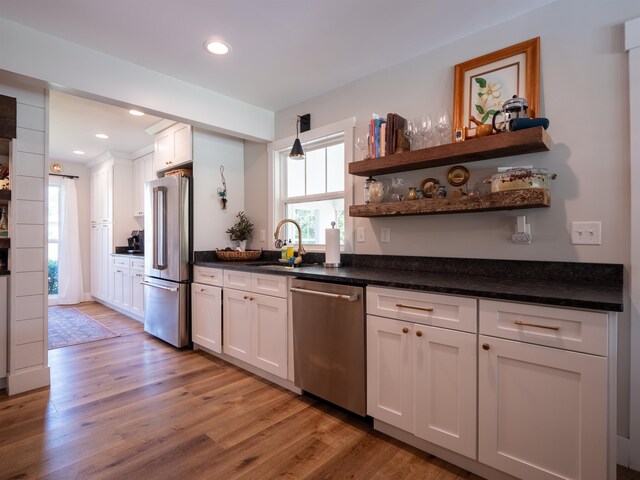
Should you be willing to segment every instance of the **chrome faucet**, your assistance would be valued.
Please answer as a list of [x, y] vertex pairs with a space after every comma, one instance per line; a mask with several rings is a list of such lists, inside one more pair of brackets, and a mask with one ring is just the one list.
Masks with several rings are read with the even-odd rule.
[[274, 238], [277, 242], [279, 239], [279, 233], [281, 228], [283, 224], [287, 223], [291, 223], [295, 225], [298, 231], [298, 237], [299, 241], [298, 248], [298, 256], [299, 260], [294, 263], [300, 263], [302, 260], [302, 256], [306, 253], [302, 244], [302, 231], [300, 226], [295, 220], [286, 218], [280, 221], [276, 227], [274, 233]]

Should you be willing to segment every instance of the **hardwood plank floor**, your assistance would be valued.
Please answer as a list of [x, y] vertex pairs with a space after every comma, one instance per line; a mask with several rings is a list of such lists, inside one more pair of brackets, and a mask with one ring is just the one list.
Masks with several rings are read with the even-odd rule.
[[448, 480], [480, 478], [461, 469], [374, 431], [368, 422], [314, 398], [296, 395], [203, 352], [176, 349], [144, 333], [140, 324], [99, 304], [89, 303], [77, 307], [119, 333], [121, 337], [57, 349], [50, 352], [52, 387], [10, 397], [0, 390], [0, 479], [225, 479], [269, 479], [283, 477], [293, 479], [397, 479]]

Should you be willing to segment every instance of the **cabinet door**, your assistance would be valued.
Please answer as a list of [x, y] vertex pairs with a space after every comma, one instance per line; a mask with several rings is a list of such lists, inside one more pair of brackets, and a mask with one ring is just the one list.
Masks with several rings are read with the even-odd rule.
[[112, 232], [113, 230], [111, 224], [103, 224], [99, 226], [101, 233], [100, 251], [98, 254], [98, 261], [101, 265], [100, 269], [100, 274], [101, 278], [99, 284], [100, 297], [106, 299], [110, 299], [110, 290], [109, 286], [110, 282], [110, 274], [112, 246]]
[[607, 359], [602, 357], [483, 336], [479, 336], [479, 461], [519, 478], [536, 479], [607, 479]]
[[476, 459], [476, 335], [469, 333], [415, 324], [413, 330], [415, 365], [415, 435], [433, 443], [471, 458]]
[[217, 287], [193, 283], [192, 286], [192, 339], [194, 343], [218, 353], [222, 352], [222, 292], [221, 288]]
[[131, 294], [130, 311], [138, 316], [143, 317], [144, 315], [144, 288], [142, 284], [144, 277], [142, 272], [130, 270], [129, 274], [130, 276]]
[[102, 298], [102, 290], [101, 286], [102, 280], [102, 266], [103, 268], [102, 254], [103, 250], [102, 245], [102, 225], [92, 225], [90, 230], [91, 258], [90, 256], [91, 279], [91, 294], [98, 298]]
[[144, 156], [135, 160], [133, 164], [133, 216], [140, 216], [144, 215], [144, 181], [145, 183], [144, 170], [145, 167]]
[[174, 147], [173, 142], [173, 135], [169, 128], [157, 134], [155, 140], [155, 148], [154, 157], [155, 171], [163, 170], [171, 165], [173, 161], [173, 151]]
[[257, 294], [252, 294], [252, 330], [251, 334], [252, 344], [251, 352], [252, 364], [266, 371], [283, 378], [287, 377], [287, 299]]
[[367, 414], [375, 418], [412, 433], [414, 429], [414, 379], [413, 326], [406, 322], [380, 317], [367, 315]]
[[131, 287], [129, 270], [123, 269], [117, 266], [113, 266], [111, 269], [111, 275], [110, 288], [113, 288], [110, 298], [114, 305], [124, 309], [129, 309], [131, 299]]
[[191, 126], [189, 125], [181, 124], [173, 128], [174, 144], [173, 166], [192, 161], [192, 143]]
[[223, 328], [224, 340], [223, 349], [224, 353], [251, 364], [251, 307], [252, 305], [250, 293], [226, 288], [223, 292]]
[[95, 224], [102, 223], [102, 206], [103, 198], [102, 185], [100, 181], [100, 172], [92, 172], [90, 179], [90, 218], [91, 224]]

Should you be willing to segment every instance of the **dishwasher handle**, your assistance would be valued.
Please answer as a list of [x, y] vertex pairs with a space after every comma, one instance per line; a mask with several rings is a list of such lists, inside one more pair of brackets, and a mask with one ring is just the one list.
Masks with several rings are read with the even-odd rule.
[[358, 301], [358, 295], [357, 293], [350, 295], [339, 294], [323, 292], [315, 290], [311, 290], [291, 287], [289, 292], [296, 293], [300, 293], [337, 299], [340, 300], [346, 300], [350, 302]]

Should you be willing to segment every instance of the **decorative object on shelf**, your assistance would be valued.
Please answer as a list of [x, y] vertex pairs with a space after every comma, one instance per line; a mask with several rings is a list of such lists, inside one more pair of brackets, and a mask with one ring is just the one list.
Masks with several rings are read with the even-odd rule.
[[541, 126], [546, 130], [549, 126], [549, 119], [542, 117], [537, 118], [520, 118], [514, 119], [509, 122], [509, 131], [514, 131]]
[[0, 221], [0, 237], [8, 237], [8, 222], [7, 211], [5, 206], [3, 206], [2, 208], [1, 206]]
[[1, 166], [0, 167], [0, 190], [10, 190], [10, 185], [9, 168], [7, 165], [3, 165]]
[[377, 181], [372, 177], [370, 176], [365, 180], [364, 185], [364, 202], [365, 204], [369, 204], [371, 203], [370, 196], [370, 190], [371, 184], [372, 184]]
[[[360, 152], [360, 160], [365, 160], [364, 151], [368, 145], [368, 136], [366, 131], [361, 131], [356, 136], [355, 145]], [[370, 156], [368, 152], [367, 158]]]
[[226, 209], [227, 201], [228, 201], [227, 196], [227, 191], [226, 180], [224, 176], [224, 167], [222, 164], [220, 167], [220, 171], [223, 187], [218, 187], [217, 192], [222, 204], [222, 209]]
[[432, 199], [436, 197], [438, 190], [439, 184], [439, 180], [432, 178], [425, 178], [421, 183], [420, 190], [422, 191], [424, 199]]
[[469, 171], [466, 167], [462, 166], [455, 166], [450, 168], [447, 174], [447, 180], [450, 185], [455, 187], [459, 187], [464, 185], [468, 181], [470, 176]]
[[447, 195], [446, 187], [443, 185], [439, 185], [437, 191], [436, 196], [437, 194], [437, 198], [445, 198]]
[[407, 192], [408, 186], [408, 182], [403, 178], [399, 177], [395, 177], [391, 179], [391, 197], [392, 201], [400, 201], [404, 200], [405, 192]]
[[547, 168], [513, 168], [493, 175], [490, 179], [485, 180], [486, 183], [491, 183], [491, 193], [513, 190], [536, 189], [549, 190], [549, 181], [554, 179], [558, 176], [555, 174], [549, 174]]
[[[494, 127], [490, 124], [485, 124], [478, 120], [475, 116], [471, 115], [469, 119], [472, 123], [476, 125], [475, 132], [475, 136], [468, 135], [467, 138], [469, 139], [491, 135], [493, 132]], [[491, 118], [495, 119], [495, 116]]]
[[50, 164], [50, 169], [52, 173], [61, 173], [63, 169], [62, 165], [59, 163], [55, 162]]
[[408, 191], [409, 190], [407, 198], [409, 200], [416, 200], [417, 198], [417, 188], [415, 187], [409, 187]]
[[479, 114], [481, 123], [486, 123], [501, 108], [504, 101], [515, 95], [528, 99], [530, 116], [534, 116], [538, 113], [540, 84], [539, 77], [540, 49], [540, 38], [538, 37], [456, 65], [454, 75], [454, 100], [453, 125], [454, 131], [466, 127], [471, 135], [475, 133], [469, 119], [472, 114]]
[[[492, 121], [492, 129], [498, 132], [511, 131], [511, 120], [528, 118], [527, 114], [528, 104], [527, 100], [516, 95], [515, 95], [510, 99], [505, 101], [500, 109], [493, 114]], [[498, 117], [502, 117], [502, 121], [498, 121]]]
[[389, 193], [389, 186], [383, 182], [377, 181], [370, 184], [369, 193], [370, 203], [381, 203], [385, 201]]
[[260, 250], [249, 250], [241, 251], [235, 250], [229, 249], [231, 250], [216, 250], [216, 255], [220, 260], [227, 261], [244, 261], [255, 260], [261, 257], [262, 251]]
[[290, 153], [288, 158], [295, 159], [303, 159], [305, 156], [301, 143], [298, 137], [298, 134], [310, 130], [310, 114], [306, 114], [304, 115], [298, 115], [296, 123], [296, 138], [293, 145]]
[[229, 235], [230, 240], [239, 242], [239, 248], [243, 251], [245, 250], [246, 242], [251, 236], [253, 232], [254, 226], [242, 210], [235, 217], [239, 219], [232, 227], [226, 230]]

